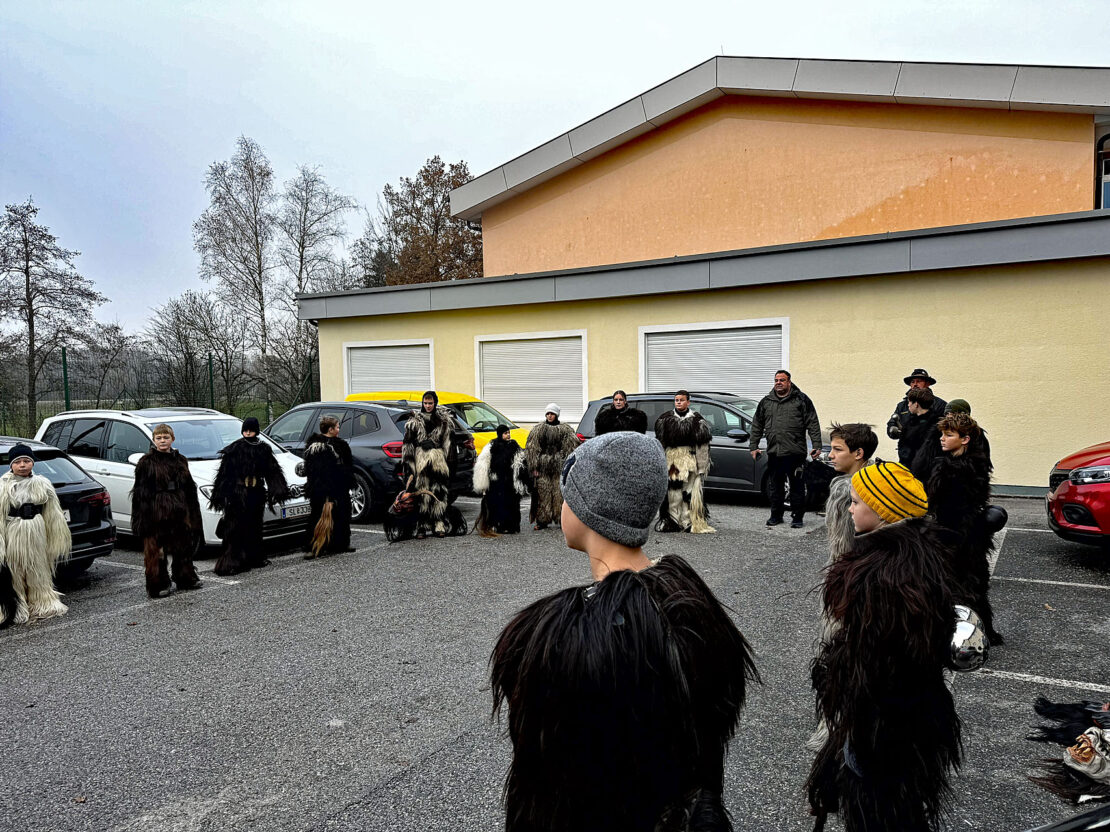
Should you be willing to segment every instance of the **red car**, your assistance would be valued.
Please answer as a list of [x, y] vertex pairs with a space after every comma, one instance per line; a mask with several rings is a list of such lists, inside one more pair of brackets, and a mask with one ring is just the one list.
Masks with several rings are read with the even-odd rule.
[[1110, 546], [1110, 442], [1105, 442], [1081, 450], [1059, 461], [1050, 474], [1049, 487], [1046, 503], [1049, 525], [1058, 536], [1071, 541]]

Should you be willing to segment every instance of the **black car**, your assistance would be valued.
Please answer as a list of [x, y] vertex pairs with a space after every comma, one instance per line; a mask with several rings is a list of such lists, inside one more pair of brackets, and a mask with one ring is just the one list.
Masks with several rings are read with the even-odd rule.
[[[710, 451], [712, 464], [705, 485], [708, 489], [736, 492], [760, 492], [767, 498], [767, 455], [762, 453], [757, 460], [753, 460], [749, 451], [750, 431], [758, 400], [729, 393], [717, 392], [691, 391], [691, 408], [700, 413], [708, 422], [712, 432]], [[628, 396], [629, 404], [646, 412], [650, 433], [659, 416], [673, 408], [674, 392], [632, 394]], [[602, 406], [611, 403], [611, 397], [590, 402], [578, 426], [578, 437], [585, 440], [594, 436], [594, 421]], [[760, 441], [760, 448], [766, 450], [766, 439]]]
[[[320, 402], [295, 406], [262, 431], [272, 440], [298, 456], [303, 456], [306, 440], [318, 430], [321, 418], [331, 416], [339, 420], [340, 430], [339, 436], [350, 444], [354, 461], [356, 486], [352, 491], [352, 521], [368, 522], [374, 512], [386, 508], [401, 489], [403, 481], [400, 465], [404, 426], [411, 410], [366, 402]], [[452, 498], [470, 491], [476, 454], [473, 437], [468, 429], [456, 430], [452, 456], [449, 460], [451, 472], [450, 494]]]
[[57, 448], [37, 441], [13, 437], [0, 437], [0, 465], [8, 466], [10, 449], [21, 442], [31, 448], [36, 458], [34, 473], [47, 477], [54, 487], [67, 519], [72, 538], [72, 546], [69, 558], [58, 563], [58, 573], [63, 578], [85, 572], [96, 558], [109, 555], [113, 550], [116, 538], [116, 531], [110, 508], [110, 496], [104, 486], [92, 478], [73, 460]]

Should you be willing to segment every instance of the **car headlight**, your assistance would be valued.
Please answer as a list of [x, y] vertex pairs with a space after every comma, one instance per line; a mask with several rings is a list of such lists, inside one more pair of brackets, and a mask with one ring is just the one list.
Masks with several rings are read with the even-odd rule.
[[206, 499], [211, 499], [213, 491], [213, 485], [206, 485], [199, 488], [199, 489]]
[[1077, 468], [1071, 471], [1068, 476], [1069, 480], [1075, 484], [1110, 483], [1110, 465], [1100, 465], [1087, 467]]

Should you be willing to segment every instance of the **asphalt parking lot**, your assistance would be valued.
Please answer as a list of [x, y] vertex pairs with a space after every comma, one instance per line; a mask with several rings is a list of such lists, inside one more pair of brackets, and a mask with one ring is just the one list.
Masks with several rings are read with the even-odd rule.
[[[470, 537], [388, 544], [377, 526], [355, 527], [358, 552], [307, 562], [295, 551], [275, 551], [272, 566], [227, 580], [211, 575], [212, 560], [201, 561], [204, 588], [155, 602], [145, 599], [140, 553], [123, 547], [65, 590], [71, 613], [61, 619], [0, 631], [0, 744], [4, 759], [0, 796], [1, 830], [328, 830], [496, 830], [503, 826], [498, 797], [509, 756], [508, 740], [491, 720], [486, 664], [494, 638], [512, 613], [542, 594], [590, 579], [584, 555], [567, 550], [557, 529], [492, 540]], [[966, 758], [947, 829], [1022, 830], [1069, 816], [1074, 811], [1027, 781], [1026, 774], [1047, 749], [1026, 740], [1036, 695], [1062, 701], [1110, 697], [1110, 553], [1060, 541], [1046, 528], [1041, 501], [1012, 499], [991, 590], [997, 622], [1008, 643], [993, 651], [986, 670], [956, 677], [954, 695], [965, 726]], [[648, 554], [683, 553], [727, 604], [755, 648], [764, 685], [753, 688], [727, 767], [726, 796], [738, 830], [809, 830], [802, 786], [811, 757], [804, 744], [814, 725], [807, 669], [817, 628], [818, 600], [812, 589], [827, 555], [820, 517], [808, 516], [804, 530], [764, 529], [766, 509], [753, 503], [712, 504], [715, 535], [652, 535]], [[478, 503], [463, 499], [464, 514], [473, 521]]]

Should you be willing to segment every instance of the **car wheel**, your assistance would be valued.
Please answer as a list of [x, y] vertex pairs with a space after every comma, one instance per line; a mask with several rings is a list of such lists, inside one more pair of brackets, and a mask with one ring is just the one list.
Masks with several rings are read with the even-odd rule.
[[372, 510], [372, 490], [368, 479], [362, 473], [354, 472], [354, 485], [350, 490], [351, 508], [351, 520], [355, 523], [368, 523]]

